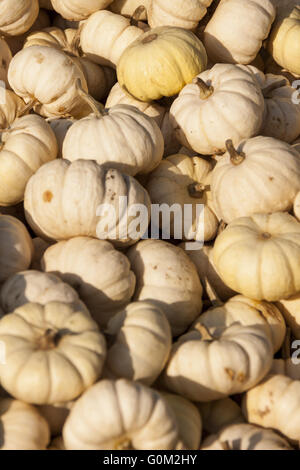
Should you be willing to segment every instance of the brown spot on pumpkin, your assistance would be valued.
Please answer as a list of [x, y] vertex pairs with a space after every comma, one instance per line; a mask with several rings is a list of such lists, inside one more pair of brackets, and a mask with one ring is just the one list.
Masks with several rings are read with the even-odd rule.
[[267, 407], [263, 410], [257, 410], [256, 413], [257, 414], [262, 418], [263, 418], [268, 414], [269, 414], [271, 410], [269, 410], [271, 409]]
[[43, 193], [43, 201], [47, 203], [50, 203], [53, 197], [53, 193], [50, 191], [48, 190]]
[[60, 113], [64, 113], [66, 110], [66, 108], [62, 106], [60, 108], [59, 106], [58, 112]]
[[269, 176], [269, 181], [273, 181], [274, 179], [274, 177]]
[[44, 59], [44, 56], [43, 55], [39, 53], [40, 54], [38, 54], [35, 56], [37, 64], [38, 63], [39, 64], [43, 63]]
[[232, 369], [228, 368], [226, 368], [224, 369], [226, 374], [229, 376], [230, 380], [232, 380], [233, 381], [235, 377], [235, 373]]
[[244, 373], [243, 372], [239, 372], [241, 373], [238, 373], [237, 377], [237, 381], [241, 383], [243, 383], [245, 381], [246, 377]]
[[156, 269], [158, 268], [156, 264], [154, 267], [153, 265], [153, 270], [158, 270]]

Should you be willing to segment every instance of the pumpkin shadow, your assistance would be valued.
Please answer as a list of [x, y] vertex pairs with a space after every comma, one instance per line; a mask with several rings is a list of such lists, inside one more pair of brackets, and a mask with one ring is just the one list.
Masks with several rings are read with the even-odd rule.
[[[12, 404], [12, 400], [6, 397], [3, 399], [1, 399], [1, 415], [3, 415], [8, 411]], [[0, 416], [0, 450], [1, 450], [5, 443], [5, 430], [4, 426], [3, 421]]]
[[222, 60], [218, 59], [216, 62], [215, 57], [209, 56], [208, 52], [207, 52], [209, 60], [213, 63], [217, 63], [236, 64], [237, 62], [233, 57], [229, 50], [217, 39], [214, 36], [207, 32], [206, 31], [203, 35], [203, 39], [205, 48], [207, 49], [207, 44], [211, 45], [212, 47], [216, 52], [215, 54], [219, 57], [222, 57]]

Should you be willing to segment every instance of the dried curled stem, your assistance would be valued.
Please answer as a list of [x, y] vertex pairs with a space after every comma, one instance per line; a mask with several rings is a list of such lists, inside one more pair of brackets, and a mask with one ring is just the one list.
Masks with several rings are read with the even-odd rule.
[[143, 13], [147, 12], [146, 8], [144, 5], [140, 5], [134, 12], [130, 20], [130, 25], [133, 26], [139, 27], [139, 21], [141, 21], [141, 17]]
[[244, 152], [238, 152], [235, 148], [231, 139], [230, 139], [225, 142], [225, 144], [226, 148], [228, 153], [229, 153], [231, 162], [233, 165], [239, 165], [245, 160], [246, 156]]
[[209, 98], [214, 92], [214, 87], [206, 84], [201, 78], [197, 77], [193, 80], [193, 83], [197, 85], [199, 87], [200, 95], [200, 99], [205, 100]]
[[191, 197], [196, 198], [202, 198], [205, 191], [205, 185], [201, 183], [195, 182], [188, 185], [188, 192], [190, 196]]

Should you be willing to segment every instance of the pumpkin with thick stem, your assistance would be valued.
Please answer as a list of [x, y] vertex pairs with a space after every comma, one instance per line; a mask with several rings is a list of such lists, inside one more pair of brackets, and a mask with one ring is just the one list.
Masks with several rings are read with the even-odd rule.
[[151, 0], [148, 12], [148, 22], [152, 29], [161, 26], [174, 26], [183, 28], [187, 30], [195, 30], [199, 22], [207, 13], [207, 9], [213, 1], [211, 0]]
[[108, 7], [112, 0], [51, 0], [51, 4], [54, 10], [60, 14], [64, 18], [71, 21], [78, 21], [83, 20], [89, 17], [90, 15], [99, 10], [103, 10]]
[[[66, 421], [63, 431], [63, 436], [66, 448], [71, 450], [171, 450], [175, 448], [179, 438], [176, 418], [172, 410], [158, 392], [143, 385], [123, 379], [115, 381], [102, 380], [87, 390], [75, 403]], [[92, 405], [93, 412], [88, 411]]]
[[7, 36], [15, 36], [20, 35], [28, 31], [35, 21], [38, 15], [39, 11], [39, 0], [2, 0], [1, 4], [0, 17], [0, 34]]
[[216, 64], [209, 70], [202, 73], [193, 79], [193, 83], [185, 86], [171, 106], [170, 113], [177, 139], [186, 147], [202, 155], [210, 155], [225, 152], [225, 140], [231, 139], [235, 145], [244, 139], [257, 135], [262, 125], [264, 113], [264, 99], [258, 83], [251, 69], [243, 65], [221, 64]]
[[294, 200], [300, 189], [300, 159], [297, 151], [287, 143], [270, 137], [263, 137], [260, 136], [241, 141], [236, 149], [231, 140], [226, 141], [227, 153], [219, 160], [212, 173], [211, 183], [212, 203], [218, 217], [228, 223], [239, 217], [249, 216], [255, 213], [271, 213], [292, 210]]
[[293, 217], [286, 213], [274, 213], [272, 214], [255, 214], [251, 216], [238, 218], [231, 222], [215, 241], [213, 252], [213, 260], [218, 273], [225, 283], [231, 288], [247, 297], [258, 300], [277, 301], [288, 298], [298, 293], [300, 289], [300, 274], [298, 261], [300, 254], [300, 223]]
[[74, 305], [60, 302], [51, 302], [43, 306], [36, 303], [29, 303], [17, 308], [14, 312], [4, 316], [0, 321], [0, 341], [5, 345], [6, 355], [6, 364], [0, 364], [0, 378], [2, 386], [13, 396], [28, 403], [37, 404], [50, 404], [69, 401], [75, 399], [100, 378], [106, 354], [106, 343], [95, 322], [86, 309], [78, 308]]

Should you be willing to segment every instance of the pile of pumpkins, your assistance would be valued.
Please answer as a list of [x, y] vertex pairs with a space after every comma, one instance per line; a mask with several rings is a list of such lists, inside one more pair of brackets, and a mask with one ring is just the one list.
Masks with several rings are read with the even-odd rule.
[[[290, 450], [299, 448], [300, 438], [300, 91], [300, 4], [295, 0], [2, 0], [0, 11], [0, 214], [0, 449], [65, 450], [137, 449], [200, 450]], [[129, 207], [138, 204], [150, 209], [153, 204], [191, 206], [194, 212], [181, 240], [175, 239], [176, 219], [171, 216], [169, 240], [134, 235], [129, 228], [133, 218]], [[115, 220], [97, 212], [106, 203], [116, 208]], [[202, 203], [205, 223], [200, 222], [194, 209]], [[128, 208], [117, 210], [121, 197], [127, 197]], [[109, 229], [98, 235], [101, 216]], [[198, 243], [198, 249], [190, 249], [191, 242]]]

